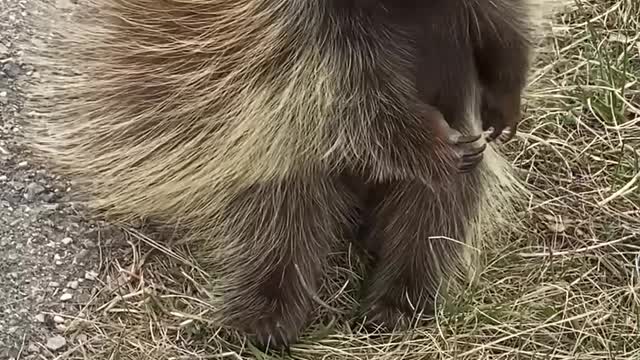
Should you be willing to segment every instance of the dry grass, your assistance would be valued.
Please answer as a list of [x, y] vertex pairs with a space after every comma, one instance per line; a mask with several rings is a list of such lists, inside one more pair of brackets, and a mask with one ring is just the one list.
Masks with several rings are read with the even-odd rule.
[[[635, 0], [581, 0], [557, 17], [553, 30], [539, 59], [528, 97], [527, 117], [519, 137], [506, 150], [534, 195], [520, 206], [522, 223], [514, 224], [484, 250], [486, 264], [476, 282], [439, 310], [436, 323], [405, 334], [367, 334], [349, 322], [350, 312], [343, 313], [332, 325], [313, 325], [302, 341], [291, 349], [291, 359], [640, 359], [640, 66], [640, 4]], [[231, 334], [223, 333], [206, 320], [209, 308], [203, 288], [208, 278], [191, 263], [189, 254], [179, 247], [169, 249], [131, 230], [126, 234], [130, 248], [126, 257], [105, 257], [102, 274], [105, 284], [68, 329], [70, 348], [59, 359], [152, 359], [279, 358], [279, 354], [263, 355]], [[353, 286], [349, 286], [327, 304], [342, 310], [355, 305]], [[351, 269], [339, 268], [337, 278], [349, 279]], [[317, 314], [326, 320], [328, 311]]]

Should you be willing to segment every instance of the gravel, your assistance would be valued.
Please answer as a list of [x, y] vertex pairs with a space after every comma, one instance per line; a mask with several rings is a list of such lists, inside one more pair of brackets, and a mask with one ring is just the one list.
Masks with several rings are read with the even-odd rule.
[[98, 242], [94, 223], [82, 218], [82, 212], [68, 199], [69, 183], [34, 165], [23, 140], [22, 113], [27, 81], [39, 79], [36, 69], [24, 61], [22, 49], [30, 43], [35, 31], [28, 21], [37, 15], [29, 12], [27, 0], [0, 0], [0, 359], [21, 359], [50, 358], [65, 351], [69, 343], [62, 332], [66, 323], [79, 313], [81, 304], [89, 300], [97, 274], [99, 261]]

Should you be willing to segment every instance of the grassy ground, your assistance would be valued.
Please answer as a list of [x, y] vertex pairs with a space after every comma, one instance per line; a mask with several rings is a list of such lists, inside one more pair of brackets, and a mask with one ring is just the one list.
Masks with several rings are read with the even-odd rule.
[[[317, 325], [291, 351], [294, 359], [640, 359], [640, 4], [635, 0], [581, 0], [556, 17], [553, 29], [538, 60], [527, 98], [527, 112], [520, 136], [505, 149], [533, 195], [520, 206], [521, 222], [510, 227], [484, 250], [486, 264], [476, 282], [441, 310], [435, 323], [406, 334], [370, 335], [344, 321], [346, 314], [327, 330]], [[205, 278], [198, 269], [188, 265], [189, 254], [167, 248], [137, 233], [127, 232], [128, 256], [118, 262], [105, 253], [102, 271], [104, 286], [68, 328], [69, 346], [59, 359], [152, 359], [278, 358], [274, 355], [262, 355], [236, 340], [233, 335], [220, 333], [206, 323], [208, 304], [196, 297]], [[354, 303], [349, 292], [328, 305], [342, 309]], [[344, 276], [350, 269], [338, 269]]]

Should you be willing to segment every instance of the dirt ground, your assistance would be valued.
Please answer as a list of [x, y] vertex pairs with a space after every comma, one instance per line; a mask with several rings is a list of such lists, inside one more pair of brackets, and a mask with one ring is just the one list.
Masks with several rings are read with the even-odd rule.
[[31, 164], [27, 145], [21, 141], [22, 129], [20, 122], [25, 95], [23, 89], [29, 79], [38, 78], [39, 74], [23, 59], [23, 47], [29, 44], [33, 31], [29, 20], [38, 14], [29, 13], [27, 0], [0, 0], [0, 290], [0, 359], [27, 359], [50, 355], [59, 348], [64, 341], [62, 335], [69, 316], [75, 315], [91, 296], [90, 289], [97, 275], [100, 252], [96, 250], [99, 242], [92, 223], [84, 220], [67, 196], [70, 184]]

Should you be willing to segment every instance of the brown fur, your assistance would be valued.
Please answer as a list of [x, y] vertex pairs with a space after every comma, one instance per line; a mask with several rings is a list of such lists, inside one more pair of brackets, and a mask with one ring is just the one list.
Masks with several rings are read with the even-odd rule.
[[[34, 103], [44, 121], [34, 122], [34, 145], [92, 196], [91, 204], [116, 222], [138, 217], [152, 218], [188, 229], [187, 239], [198, 239], [198, 252], [219, 262], [224, 293], [221, 321], [255, 336], [260, 344], [285, 345], [298, 338], [314, 305], [311, 295], [318, 290], [329, 251], [343, 239], [343, 230], [362, 225], [364, 240], [377, 258], [364, 304], [371, 321], [391, 325], [415, 311], [432, 309], [439, 284], [461, 270], [464, 243], [485, 232], [508, 202], [510, 184], [508, 167], [489, 147], [481, 157], [482, 142], [456, 144], [457, 135], [478, 136], [483, 126], [515, 127], [519, 118], [520, 96], [527, 70], [529, 43], [527, 11], [523, 0], [372, 1], [338, 0], [317, 1], [297, 0], [94, 0], [85, 14], [65, 26], [55, 18], [50, 50], [37, 60], [43, 71], [51, 70]], [[436, 108], [445, 119], [444, 125], [433, 120]]]

